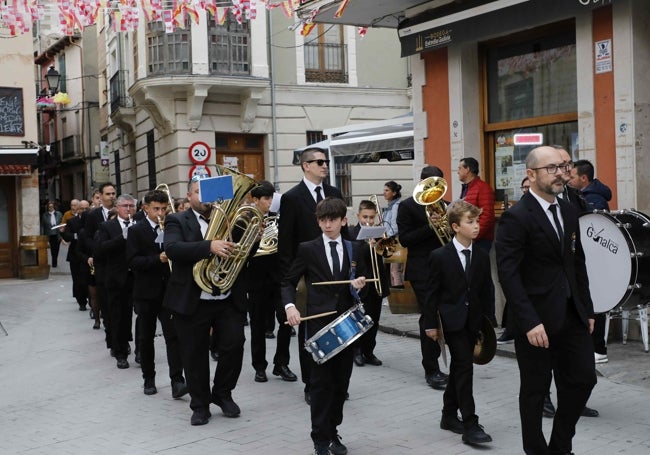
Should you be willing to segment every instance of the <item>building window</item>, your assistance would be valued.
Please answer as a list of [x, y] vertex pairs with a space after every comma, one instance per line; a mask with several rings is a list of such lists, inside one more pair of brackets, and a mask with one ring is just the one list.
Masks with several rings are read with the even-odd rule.
[[60, 75], [59, 85], [58, 87], [58, 91], [63, 93], [67, 93], [66, 70], [66, 58], [65, 54], [61, 54], [58, 59], [58, 67], [59, 65], [58, 71]]
[[491, 181], [496, 191], [496, 200], [518, 200], [522, 194], [520, 188], [522, 179], [526, 176], [525, 157], [535, 146], [514, 145], [514, 135], [527, 132], [542, 133], [544, 144], [560, 144], [576, 159], [578, 150], [577, 97], [577, 72], [574, 22], [572, 20], [499, 39], [481, 45], [484, 62], [486, 112], [484, 126], [486, 140], [487, 160]]
[[211, 74], [232, 75], [250, 75], [250, 22], [244, 19], [240, 25], [229, 14], [223, 25], [218, 24], [214, 21], [208, 21], [209, 58]]
[[338, 83], [348, 83], [347, 60], [346, 52], [347, 48], [344, 42], [344, 30], [342, 25], [317, 24], [315, 29], [317, 38], [304, 43], [305, 73], [305, 82]]
[[147, 142], [147, 149], [148, 171], [149, 188], [152, 189], [157, 186], [156, 171], [156, 166], [155, 162], [156, 156], [155, 149], [155, 145], [154, 130], [148, 131], [146, 136]]
[[[335, 161], [335, 177], [336, 187], [341, 191], [344, 200], [347, 206], [352, 206], [352, 191], [351, 184], [352, 180], [351, 175], [351, 165], [348, 163], [339, 163]], [[306, 142], [308, 146], [322, 141], [326, 138], [321, 131], [306, 131]], [[331, 173], [331, 167], [329, 171]]]
[[171, 33], [165, 33], [163, 22], [152, 22], [147, 24], [148, 62], [148, 69], [149, 75], [178, 74], [187, 74], [191, 72], [191, 62], [190, 29], [177, 29]]

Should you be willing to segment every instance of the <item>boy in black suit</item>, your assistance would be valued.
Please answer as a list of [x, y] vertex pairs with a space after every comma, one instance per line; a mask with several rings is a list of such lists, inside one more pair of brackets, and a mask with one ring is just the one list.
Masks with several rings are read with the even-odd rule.
[[[370, 262], [370, 254], [375, 255], [378, 266], [378, 272], [381, 285], [381, 296], [377, 291], [376, 284], [368, 285], [361, 291], [360, 296], [363, 303], [366, 314], [373, 320], [374, 325], [354, 343], [354, 363], [358, 366], [363, 366], [366, 364], [377, 366], [382, 366], [382, 361], [375, 356], [374, 351], [381, 312], [382, 299], [389, 295], [390, 282], [384, 266], [382, 257], [375, 252], [375, 243], [374, 241], [368, 245], [365, 241], [364, 254]], [[362, 200], [359, 206], [359, 210], [357, 214], [358, 223], [354, 228], [352, 232], [352, 237], [357, 238], [362, 225], [369, 226], [373, 226], [376, 219], [377, 209], [374, 203], [369, 200]]]
[[133, 300], [135, 311], [138, 316], [136, 320], [138, 337], [137, 342], [141, 356], [140, 364], [144, 381], [144, 395], [151, 395], [157, 393], [155, 382], [155, 357], [154, 342], [157, 320], [160, 320], [165, 343], [173, 398], [179, 398], [188, 392], [184, 379], [178, 337], [171, 318], [171, 311], [161, 306], [170, 274], [170, 264], [164, 250], [162, 225], [168, 206], [168, 195], [162, 191], [154, 190], [145, 194], [143, 209], [147, 216], [130, 228], [126, 246], [127, 261], [134, 275]]
[[[454, 240], [446, 245], [433, 251], [429, 259], [429, 291], [423, 311], [427, 336], [435, 341], [439, 338], [438, 314], [441, 321], [445, 339], [451, 354], [449, 381], [443, 396], [443, 407], [440, 427], [462, 435], [463, 442], [470, 444], [479, 444], [491, 442], [491, 438], [478, 423], [473, 396], [473, 351], [482, 319], [489, 310], [489, 302], [486, 297], [492, 285], [489, 256], [485, 251], [479, 248], [473, 248], [472, 242], [478, 235], [480, 209], [461, 199], [451, 204], [447, 211], [449, 224], [455, 234]], [[457, 410], [461, 410], [462, 422], [457, 417]]]
[[[347, 223], [345, 203], [340, 199], [326, 198], [316, 206], [316, 215], [322, 235], [313, 240], [300, 243], [292, 266], [282, 282], [281, 293], [289, 324], [295, 326], [301, 322], [301, 314], [295, 307], [296, 285], [304, 274], [307, 290], [307, 317], [330, 311], [336, 311], [336, 315], [308, 320], [306, 327], [306, 338], [310, 338], [353, 305], [355, 301], [348, 284], [313, 286], [314, 282], [341, 280], [352, 278], [351, 285], [357, 290], [365, 287], [364, 266], [357, 266], [357, 261], [363, 261], [361, 245], [343, 240], [340, 233], [341, 229]], [[348, 388], [353, 365], [353, 349], [346, 348], [323, 364], [313, 364], [310, 374], [311, 414], [312, 429], [311, 433], [316, 455], [324, 455], [328, 454], [343, 455], [347, 453], [347, 449], [341, 442], [337, 430], [343, 418], [343, 406]]]

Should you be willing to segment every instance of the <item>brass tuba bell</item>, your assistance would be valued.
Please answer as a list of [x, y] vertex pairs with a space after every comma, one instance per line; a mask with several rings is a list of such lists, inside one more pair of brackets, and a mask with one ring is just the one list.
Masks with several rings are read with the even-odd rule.
[[[430, 228], [434, 230], [438, 238], [443, 246], [452, 240], [446, 210], [446, 205], [442, 199], [446, 192], [448, 187], [446, 180], [441, 177], [432, 176], [425, 179], [418, 183], [413, 191], [413, 198], [416, 203], [425, 206], [426, 217], [428, 218]], [[432, 214], [437, 214], [439, 217], [438, 221], [434, 223], [431, 219]]]
[[205, 292], [212, 293], [217, 290], [223, 294], [231, 288], [247, 260], [250, 253], [257, 240], [263, 220], [261, 212], [254, 207], [240, 205], [247, 193], [258, 184], [253, 179], [241, 173], [223, 166], [217, 165], [216, 175], [231, 175], [233, 180], [233, 199], [214, 203], [204, 240], [220, 240], [237, 241], [236, 246], [227, 258], [216, 256], [198, 261], [193, 268], [193, 277], [198, 286]]

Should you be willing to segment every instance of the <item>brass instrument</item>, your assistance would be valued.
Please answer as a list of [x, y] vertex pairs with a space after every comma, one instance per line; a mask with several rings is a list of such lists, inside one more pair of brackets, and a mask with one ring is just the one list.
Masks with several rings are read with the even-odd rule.
[[218, 175], [231, 175], [233, 180], [233, 198], [225, 201], [218, 201], [213, 203], [210, 219], [204, 239], [209, 241], [219, 239], [233, 241], [233, 233], [235, 229], [242, 234], [234, 249], [227, 258], [222, 258], [216, 255], [198, 262], [193, 266], [193, 277], [198, 286], [205, 292], [212, 293], [217, 289], [222, 293], [228, 291], [233, 285], [257, 240], [260, 228], [263, 222], [263, 217], [259, 210], [254, 207], [240, 205], [246, 194], [258, 184], [249, 177], [231, 169], [218, 165], [216, 171]]
[[[161, 183], [156, 186], [153, 190], [158, 190], [166, 193], [168, 200], [168, 208], [167, 213], [175, 213], [174, 202], [173, 197], [172, 199], [171, 193], [167, 184], [165, 183]], [[164, 232], [164, 223], [161, 217], [158, 215], [158, 224], [161, 232]], [[168, 258], [168, 263], [171, 273], [172, 269], [172, 264], [171, 259]]]
[[[413, 198], [416, 203], [425, 206], [425, 211], [429, 224], [430, 228], [434, 230], [440, 242], [444, 245], [450, 242], [452, 238], [449, 227], [445, 204], [442, 199], [446, 192], [448, 187], [446, 180], [441, 177], [428, 177], [417, 184], [413, 192]], [[430, 217], [436, 213], [439, 217], [438, 222], [433, 222]]]
[[278, 224], [279, 216], [276, 215], [272, 216], [267, 216], [264, 220], [264, 230], [257, 251], [253, 257], [258, 257], [273, 254], [277, 252], [278, 242]]
[[[384, 258], [388, 258], [392, 256], [395, 252], [398, 246], [398, 241], [393, 237], [389, 237], [385, 231], [382, 238], [376, 241], [375, 246], [376, 252]], [[377, 225], [381, 226], [385, 225], [383, 219], [377, 196], [374, 194], [369, 197], [369, 200], [375, 205], [376, 209], [377, 217], [378, 221]]]

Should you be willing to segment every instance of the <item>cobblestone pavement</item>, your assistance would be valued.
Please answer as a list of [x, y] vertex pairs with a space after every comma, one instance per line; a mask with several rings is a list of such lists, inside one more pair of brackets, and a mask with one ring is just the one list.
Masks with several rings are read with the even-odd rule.
[[[203, 427], [190, 427], [189, 397], [172, 400], [164, 354], [164, 339], [156, 337], [157, 395], [143, 395], [141, 373], [130, 356], [131, 369], [118, 370], [103, 343], [103, 331], [92, 330], [87, 312], [80, 312], [71, 296], [71, 282], [64, 265], [44, 281], [0, 280], [0, 320], [9, 335], [0, 332], [0, 454], [220, 454], [306, 454], [311, 452], [309, 410], [303, 401], [302, 384], [284, 382], [270, 374], [268, 383], [255, 383], [247, 341], [244, 368], [233, 397], [242, 408], [241, 418], [227, 419], [213, 405], [211, 422]], [[380, 332], [376, 354], [385, 364], [380, 367], [354, 367], [349, 398], [344, 410], [344, 421], [339, 430], [351, 454], [463, 454], [483, 451], [463, 444], [459, 435], [438, 429], [443, 394], [428, 387], [424, 381], [417, 339]], [[650, 411], [645, 387], [622, 378], [624, 370], [601, 376], [589, 404], [600, 411], [601, 417], [580, 420], [573, 450], [579, 454], [601, 455], [619, 453], [649, 453]], [[517, 397], [519, 380], [516, 362], [511, 357], [499, 355], [488, 365], [475, 368], [475, 397], [480, 420], [495, 441], [486, 449], [495, 454], [521, 454]], [[394, 315], [384, 306], [383, 327], [398, 330], [396, 321], [413, 325], [414, 315]], [[630, 343], [620, 351], [641, 351], [640, 359], [628, 361], [626, 368], [647, 368], [647, 355]], [[298, 372], [296, 339], [292, 339], [290, 368]], [[617, 369], [614, 350], [610, 348], [610, 369]], [[269, 340], [267, 358], [271, 360], [275, 340]], [[545, 433], [550, 435], [551, 420], [545, 419]]]

